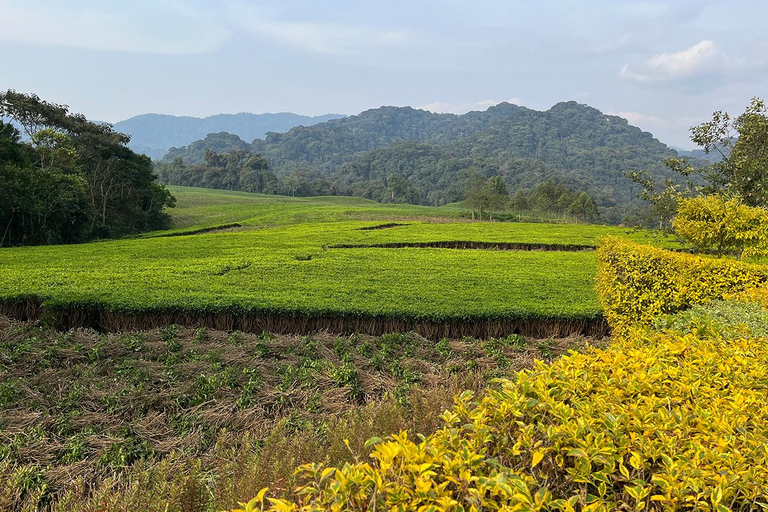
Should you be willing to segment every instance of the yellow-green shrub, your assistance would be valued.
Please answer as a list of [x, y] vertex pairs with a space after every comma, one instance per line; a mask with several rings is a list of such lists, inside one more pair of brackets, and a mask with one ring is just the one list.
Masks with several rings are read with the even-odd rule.
[[725, 198], [718, 194], [680, 199], [678, 207], [678, 213], [671, 223], [677, 234], [700, 250], [712, 251], [719, 255], [731, 253], [748, 256], [760, 256], [768, 253], [768, 212], [765, 208], [748, 206], [738, 197]]
[[768, 281], [768, 267], [729, 260], [703, 257], [660, 249], [613, 237], [604, 238], [598, 250], [599, 265], [597, 281], [597, 291], [607, 320], [614, 331], [624, 329], [636, 323], [648, 323], [661, 314], [671, 313], [733, 293], [756, 287]]
[[759, 304], [764, 309], [768, 309], [768, 285], [755, 288], [751, 288], [740, 292], [728, 294], [724, 297], [728, 300], [739, 302], [745, 302]]
[[295, 501], [270, 500], [269, 510], [543, 510], [754, 510], [768, 501], [768, 339], [705, 339], [673, 332], [657, 333], [635, 328], [628, 339], [615, 342], [609, 349], [575, 353], [550, 365], [539, 364], [534, 370], [518, 373], [513, 381], [506, 380], [475, 404], [468, 393], [457, 398], [457, 405], [444, 415], [446, 427], [424, 440], [412, 440], [403, 432], [378, 443], [370, 461], [332, 469], [316, 464], [298, 469], [304, 484], [295, 490]]

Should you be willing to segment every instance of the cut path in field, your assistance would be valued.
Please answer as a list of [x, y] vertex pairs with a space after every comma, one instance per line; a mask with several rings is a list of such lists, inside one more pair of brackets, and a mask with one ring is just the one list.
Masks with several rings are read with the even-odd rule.
[[589, 245], [563, 244], [550, 244], [495, 242], [461, 241], [439, 241], [437, 242], [396, 242], [373, 244], [338, 244], [329, 247], [335, 249], [355, 249], [378, 248], [434, 248], [468, 250], [496, 250], [519, 251], [562, 251], [571, 252], [595, 250], [597, 246]]

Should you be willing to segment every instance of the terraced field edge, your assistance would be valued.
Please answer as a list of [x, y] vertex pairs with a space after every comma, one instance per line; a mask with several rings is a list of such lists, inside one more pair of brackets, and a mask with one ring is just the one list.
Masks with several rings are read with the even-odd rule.
[[231, 312], [175, 311], [146, 311], [131, 313], [107, 311], [95, 305], [66, 305], [50, 304], [34, 297], [20, 300], [0, 302], [0, 314], [20, 320], [40, 321], [56, 329], [89, 328], [105, 332], [133, 331], [157, 328], [172, 324], [194, 327], [205, 327], [219, 330], [258, 333], [266, 331], [282, 334], [310, 334], [323, 331], [340, 334], [355, 333], [378, 335], [395, 332], [414, 332], [428, 339], [437, 340], [444, 338], [457, 339], [467, 336], [479, 339], [497, 338], [515, 334], [536, 338], [565, 337], [572, 335], [599, 337], [608, 335], [610, 329], [601, 314], [570, 318], [471, 318], [428, 319], [364, 315], [353, 316], [328, 313], [311, 314], [291, 312], [264, 311], [257, 314], [238, 314]]
[[597, 246], [591, 245], [568, 244], [529, 243], [509, 242], [454, 241], [433, 241], [431, 242], [400, 242], [365, 244], [338, 244], [329, 246], [329, 248], [338, 249], [377, 248], [425, 248], [458, 249], [497, 250], [520, 251], [555, 251], [574, 252], [595, 250]]

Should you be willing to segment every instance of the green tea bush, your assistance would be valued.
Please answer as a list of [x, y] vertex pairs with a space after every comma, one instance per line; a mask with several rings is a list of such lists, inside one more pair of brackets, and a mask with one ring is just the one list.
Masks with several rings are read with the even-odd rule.
[[[614, 342], [606, 349], [590, 349], [518, 373], [477, 399], [469, 392], [458, 395], [454, 407], [443, 414], [444, 427], [430, 436], [413, 439], [406, 431], [368, 441], [374, 448], [369, 459], [332, 468], [316, 462], [297, 469], [298, 482], [290, 499], [268, 498], [265, 488], [239, 510], [304, 511], [338, 510], [451, 511], [510, 510], [524, 511], [547, 510], [567, 511], [661, 510], [744, 511], [768, 508], [768, 353], [768, 339], [765, 335], [766, 312], [753, 305], [718, 301], [683, 312], [687, 306], [704, 303], [764, 282], [768, 272], [757, 266], [670, 253], [613, 240], [601, 250], [600, 292], [616, 328]], [[660, 318], [661, 313], [676, 311], [677, 315]], [[498, 342], [485, 345], [492, 354]]]

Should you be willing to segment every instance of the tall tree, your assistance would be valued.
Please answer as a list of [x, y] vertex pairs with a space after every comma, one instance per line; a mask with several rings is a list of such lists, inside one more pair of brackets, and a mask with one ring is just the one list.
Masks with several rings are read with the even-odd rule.
[[674, 209], [670, 210], [667, 206], [677, 204], [681, 198], [703, 195], [720, 194], [738, 198], [749, 206], [768, 206], [768, 109], [763, 99], [753, 98], [744, 113], [734, 118], [725, 111], [714, 111], [711, 120], [691, 128], [691, 139], [708, 154], [717, 153], [720, 160], [704, 165], [694, 165], [684, 158], [670, 158], [665, 161], [666, 165], [679, 179], [668, 179], [661, 183], [654, 181], [647, 173], [639, 172], [627, 173], [633, 180], [643, 186], [642, 196], [656, 205], [661, 205], [656, 211], [665, 217], [658, 219], [662, 225], [670, 220], [675, 213]]
[[16, 190], [16, 201], [0, 203], [0, 220], [7, 225], [2, 238], [3, 243], [51, 243], [80, 241], [100, 237], [108, 237], [163, 227], [168, 220], [161, 210], [175, 203], [171, 195], [164, 187], [157, 184], [149, 158], [135, 153], [126, 147], [129, 136], [113, 131], [110, 125], [90, 123], [83, 115], [70, 113], [67, 107], [42, 100], [38, 97], [9, 90], [0, 94], [0, 117], [13, 120], [24, 130], [30, 141], [25, 142], [4, 123], [0, 129], [0, 152], [9, 149], [15, 154], [27, 155], [27, 161], [0, 160], [1, 171]]

